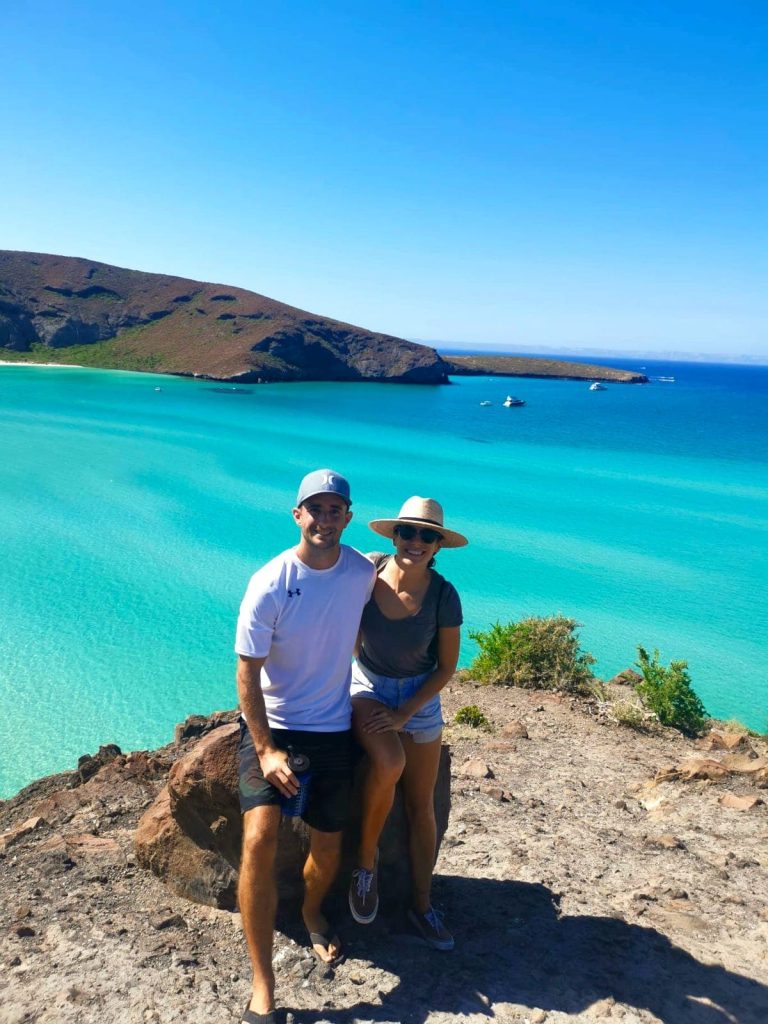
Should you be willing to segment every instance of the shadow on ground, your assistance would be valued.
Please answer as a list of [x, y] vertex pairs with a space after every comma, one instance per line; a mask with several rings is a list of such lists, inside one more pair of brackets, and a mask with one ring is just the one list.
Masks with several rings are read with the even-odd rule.
[[[351, 1024], [356, 1019], [423, 1024], [431, 1013], [484, 1014], [493, 1021], [495, 1003], [511, 1003], [577, 1015], [596, 1001], [609, 997], [637, 1009], [647, 1009], [666, 1024], [764, 1024], [768, 1019], [768, 988], [755, 980], [697, 960], [656, 930], [608, 917], [559, 915], [557, 897], [541, 884], [442, 876], [436, 879], [436, 903], [443, 907], [458, 944], [453, 953], [438, 953], [407, 937], [396, 923], [381, 921], [366, 929], [350, 923], [340, 930], [350, 959], [369, 961], [400, 979], [377, 1007], [363, 1002], [340, 1011], [296, 1011], [303, 1024], [331, 1020], [336, 1024]], [[488, 1007], [478, 993], [491, 1001]]]

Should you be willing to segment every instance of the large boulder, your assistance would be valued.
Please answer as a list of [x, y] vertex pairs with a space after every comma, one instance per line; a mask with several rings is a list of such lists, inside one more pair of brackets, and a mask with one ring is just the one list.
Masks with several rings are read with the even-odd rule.
[[[242, 831], [238, 797], [237, 749], [239, 725], [223, 724], [204, 735], [171, 769], [167, 784], [139, 822], [135, 836], [135, 848], [139, 863], [162, 879], [174, 892], [196, 902], [224, 909], [235, 909]], [[408, 827], [399, 789], [380, 842], [380, 871], [390, 906], [406, 902], [409, 894]], [[308, 830], [299, 818], [281, 819], [276, 871], [280, 899], [294, 899], [301, 893], [303, 864], [308, 851]], [[353, 867], [360, 820], [360, 793], [367, 761], [363, 756], [356, 767], [350, 825], [345, 835], [343, 862], [336, 888], [343, 889]], [[450, 809], [450, 749], [443, 744], [435, 795], [438, 847], [447, 828]]]

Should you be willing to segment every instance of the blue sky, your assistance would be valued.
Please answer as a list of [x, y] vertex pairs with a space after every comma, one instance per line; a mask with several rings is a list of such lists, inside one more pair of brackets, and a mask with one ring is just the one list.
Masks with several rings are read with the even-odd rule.
[[82, 2], [18, 0], [2, 14], [3, 159], [0, 163], [1, 247], [79, 255], [120, 265], [243, 286], [313, 311], [407, 338], [502, 346], [508, 350], [568, 349], [729, 354], [768, 358], [766, 330], [766, 53], [768, 11], [763, 2], [482, 2], [228, 2]]

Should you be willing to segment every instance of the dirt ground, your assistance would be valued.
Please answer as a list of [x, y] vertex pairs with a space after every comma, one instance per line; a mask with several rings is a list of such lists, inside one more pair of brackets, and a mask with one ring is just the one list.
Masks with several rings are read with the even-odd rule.
[[[491, 722], [490, 732], [450, 724], [444, 735], [452, 751], [452, 813], [437, 865], [434, 897], [457, 941], [451, 954], [428, 949], [385, 909], [369, 928], [355, 925], [339, 900], [334, 910], [348, 955], [336, 969], [325, 968], [311, 955], [288, 907], [283, 909], [274, 953], [280, 1006], [291, 1008], [300, 1024], [481, 1024], [531, 1024], [622, 1020], [627, 1024], [765, 1024], [768, 1020], [768, 875], [766, 789], [752, 769], [767, 754], [764, 740], [752, 739], [739, 747], [742, 770], [687, 780], [665, 770], [698, 760], [734, 756], [702, 751], [670, 729], [648, 735], [620, 726], [597, 708], [554, 695], [453, 681], [444, 693], [446, 721], [462, 706], [476, 704]], [[237, 1024], [249, 990], [249, 969], [237, 915], [181, 901], [135, 863], [132, 847], [134, 825], [164, 781], [170, 761], [167, 748], [147, 760], [148, 771], [106, 792], [93, 781], [69, 790], [67, 776], [48, 778], [0, 808], [0, 1024], [171, 1024]]]

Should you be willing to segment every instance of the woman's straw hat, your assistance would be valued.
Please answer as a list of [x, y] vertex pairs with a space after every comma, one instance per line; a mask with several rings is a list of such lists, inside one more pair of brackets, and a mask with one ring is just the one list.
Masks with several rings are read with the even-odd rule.
[[403, 524], [436, 529], [442, 536], [441, 546], [445, 548], [454, 548], [468, 545], [468, 538], [457, 532], [446, 528], [443, 524], [443, 510], [441, 505], [434, 499], [417, 496], [411, 496], [403, 505], [397, 518], [388, 519], [377, 519], [368, 523], [369, 527], [378, 534], [393, 539], [395, 529], [399, 524]]

